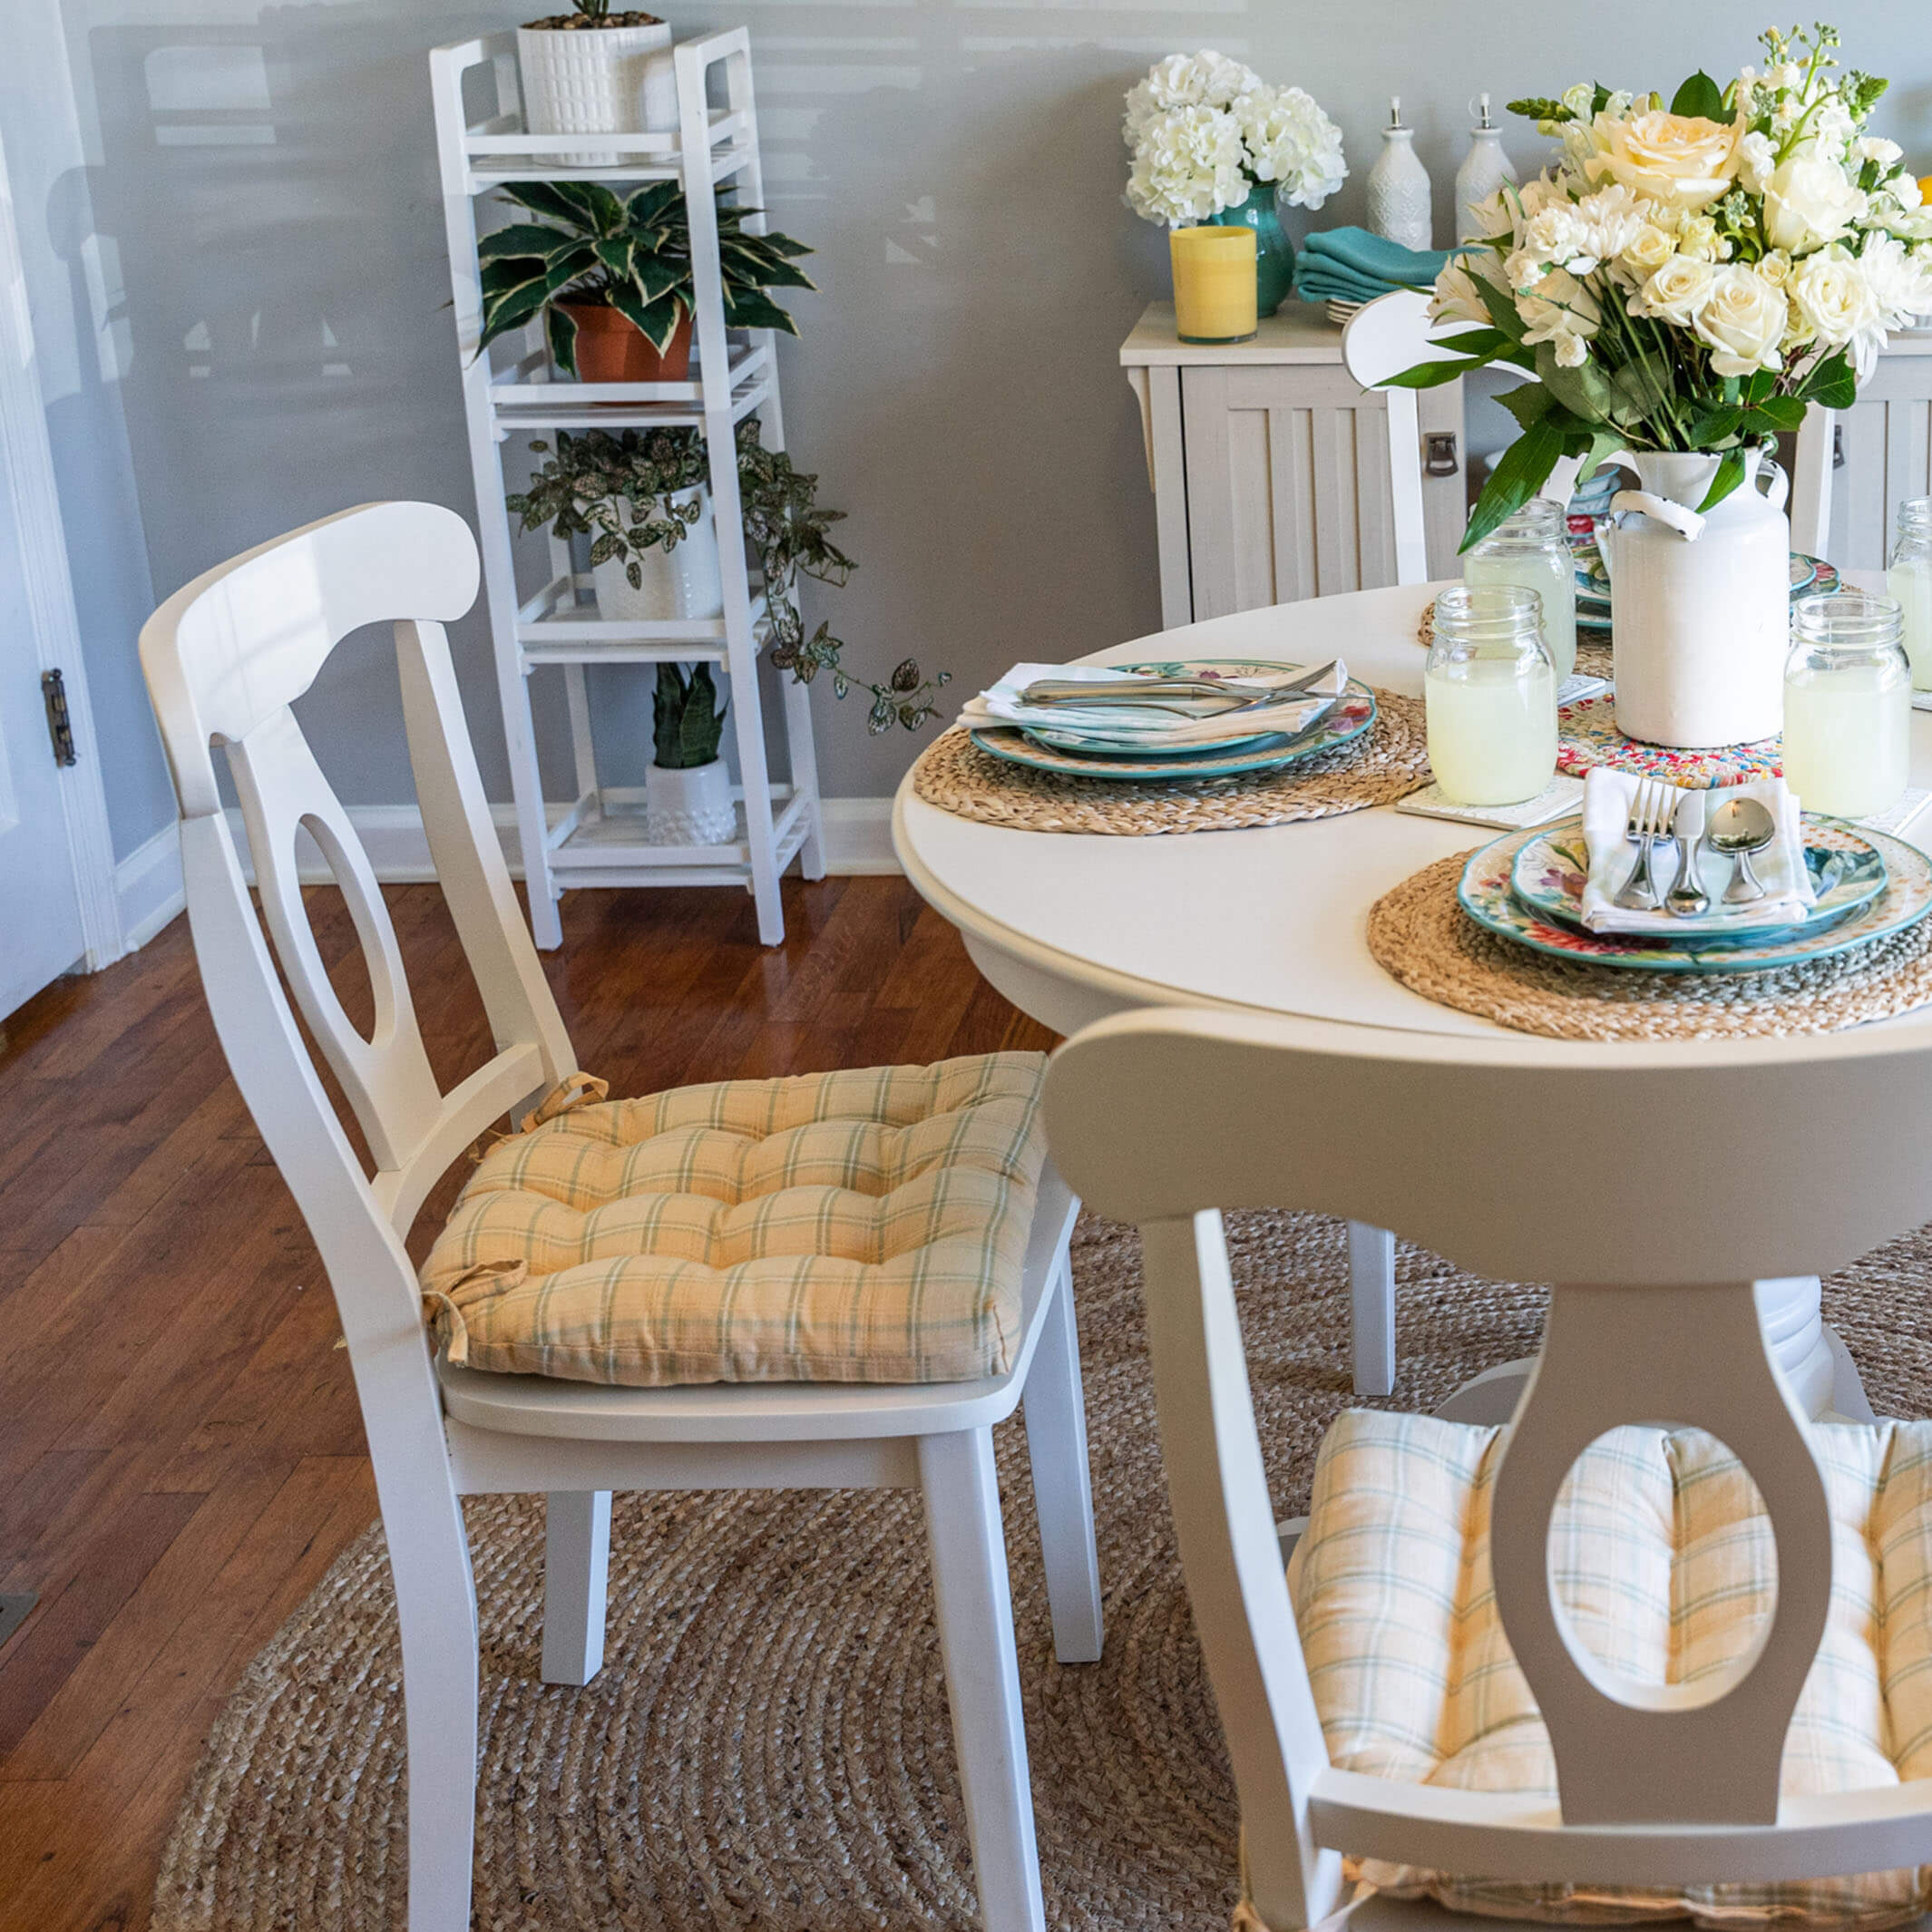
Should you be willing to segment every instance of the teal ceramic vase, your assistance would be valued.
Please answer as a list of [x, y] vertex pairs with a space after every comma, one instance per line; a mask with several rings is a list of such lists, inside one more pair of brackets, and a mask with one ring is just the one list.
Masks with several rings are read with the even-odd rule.
[[1257, 183], [1244, 202], [1222, 210], [1212, 218], [1215, 225], [1244, 225], [1254, 229], [1256, 239], [1257, 290], [1257, 316], [1272, 316], [1293, 291], [1293, 248], [1283, 229], [1278, 216], [1275, 184]]

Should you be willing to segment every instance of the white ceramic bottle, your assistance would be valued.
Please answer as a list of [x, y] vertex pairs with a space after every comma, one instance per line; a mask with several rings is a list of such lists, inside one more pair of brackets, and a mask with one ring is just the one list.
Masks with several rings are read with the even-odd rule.
[[1367, 184], [1368, 223], [1374, 233], [1413, 250], [1429, 250], [1432, 245], [1431, 190], [1429, 174], [1413, 151], [1413, 130], [1401, 123], [1400, 96], [1390, 98], [1390, 121], [1382, 132], [1383, 149], [1371, 171]]
[[1477, 99], [1477, 119], [1470, 130], [1470, 148], [1457, 173], [1455, 186], [1456, 237], [1459, 241], [1479, 238], [1482, 229], [1471, 209], [1489, 198], [1504, 182], [1516, 183], [1518, 174], [1501, 144], [1500, 129], [1491, 119], [1489, 93], [1482, 93]]

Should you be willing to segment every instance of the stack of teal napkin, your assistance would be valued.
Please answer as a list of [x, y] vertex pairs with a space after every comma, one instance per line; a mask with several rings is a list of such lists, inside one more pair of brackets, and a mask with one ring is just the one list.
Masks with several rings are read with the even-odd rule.
[[1429, 288], [1451, 251], [1412, 251], [1360, 227], [1345, 227], [1310, 235], [1297, 256], [1294, 275], [1296, 291], [1304, 301], [1366, 303], [1400, 288]]

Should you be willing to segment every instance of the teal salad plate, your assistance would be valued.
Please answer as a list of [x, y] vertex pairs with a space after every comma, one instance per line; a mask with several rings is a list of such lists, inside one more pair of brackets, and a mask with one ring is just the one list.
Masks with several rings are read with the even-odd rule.
[[[1610, 610], [1610, 579], [1593, 533], [1586, 537], [1572, 535], [1571, 543], [1576, 576], [1577, 608], [1580, 621], [1607, 624]], [[1790, 593], [1794, 598], [1808, 591], [1826, 593], [1838, 590], [1839, 577], [1836, 568], [1819, 559], [1793, 551], [1790, 560]]]
[[[1803, 920], [1751, 925], [1734, 912], [1727, 919], [1714, 912], [1680, 920], [1671, 950], [1698, 939], [1730, 944], [1817, 932], [1839, 922], [1885, 893], [1888, 880], [1885, 859], [1867, 836], [1839, 821], [1807, 820], [1805, 862], [1817, 899]], [[1584, 932], [1582, 900], [1588, 857], [1580, 817], [1543, 827], [1517, 852], [1510, 884], [1517, 899], [1532, 911]], [[1731, 873], [1730, 861], [1706, 848], [1701, 855], [1701, 881], [1715, 906]], [[1666, 864], [1655, 873], [1659, 891], [1664, 890], [1674, 878], [1674, 851], [1663, 847], [1657, 855]], [[1831, 843], [1811, 842], [1829, 824]]]
[[[1275, 768], [1340, 747], [1361, 737], [1373, 725], [1378, 710], [1370, 688], [1351, 678], [1342, 696], [1312, 729], [1293, 737], [1267, 734], [1211, 746], [1156, 753], [1122, 740], [1119, 750], [1085, 737], [1077, 741], [1069, 736], [1010, 727], [972, 728], [970, 735], [977, 746], [1003, 762], [1070, 776], [1115, 782], [1166, 782], [1205, 779]], [[1259, 660], [1230, 659], [1157, 660], [1119, 667], [1140, 673], [1237, 680], [1301, 669], [1302, 666]]]
[[[1536, 827], [1507, 834], [1471, 855], [1458, 889], [1464, 912], [1481, 927], [1507, 940], [1550, 956], [1608, 967], [1674, 973], [1748, 972], [1799, 964], [1834, 954], [1908, 928], [1932, 911], [1932, 860], [1902, 840], [1876, 831], [1860, 831], [1837, 821], [1806, 816], [1807, 864], [1815, 847], [1828, 864], [1832, 854], [1845, 854], [1848, 861], [1875, 852], [1886, 870], [1886, 890], [1840, 915], [1749, 940], [1671, 942], [1648, 935], [1593, 934], [1521, 901], [1515, 889], [1516, 861], [1526, 844], [1560, 835], [1565, 828]], [[1576, 901], [1580, 905], [1581, 868], [1573, 865]], [[1576, 847], [1581, 852], [1580, 827], [1576, 830]]]

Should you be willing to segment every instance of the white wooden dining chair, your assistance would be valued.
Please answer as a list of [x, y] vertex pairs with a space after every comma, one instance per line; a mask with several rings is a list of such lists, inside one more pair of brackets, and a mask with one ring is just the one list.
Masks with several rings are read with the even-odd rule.
[[[1424, 362], [1451, 359], [1441, 344], [1469, 324], [1429, 321], [1428, 294], [1402, 288], [1367, 304], [1351, 317], [1343, 330], [1343, 359], [1352, 376], [1365, 389], [1385, 389], [1388, 411], [1387, 446], [1398, 585], [1420, 584], [1429, 580], [1423, 528], [1422, 456], [1415, 390], [1389, 384], [1391, 376]], [[1830, 522], [1831, 413], [1813, 407], [1800, 427], [1790, 512], [1794, 548], [1811, 556], [1824, 556]], [[1580, 468], [1579, 459], [1562, 458], [1539, 493], [1557, 503], [1568, 503]], [[1534, 375], [1510, 370], [1524, 380], [1536, 381]]]
[[[1434, 1897], [1480, 1891], [1484, 1914], [1562, 1916], [1537, 1884], [1680, 1892], [1724, 1880], [1762, 1888], [1728, 1923], [1808, 1922], [1787, 1887], [1905, 1867], [1917, 1912], [1932, 1900], [1932, 1798], [1923, 1660], [1932, 1654], [1932, 1424], [1811, 1425], [1766, 1345], [1753, 1283], [1796, 1272], [1830, 1273], [1932, 1215], [1932, 1029], [1846, 1033], [1825, 1040], [1566, 1047], [1522, 1038], [1440, 1039], [1203, 1011], [1144, 1010], [1088, 1027], [1057, 1054], [1047, 1078], [1048, 1137], [1060, 1168], [1097, 1212], [1139, 1225], [1161, 1442], [1190, 1600], [1239, 1789], [1246, 1927], [1311, 1927], [1337, 1907], [1344, 1854], [1435, 1875]], [[1312, 1547], [1330, 1508], [1351, 1512], [1358, 1591], [1303, 1628], [1283, 1560], [1246, 1372], [1221, 1210], [1278, 1204], [1384, 1222], [1485, 1279], [1555, 1283], [1539, 1361], [1508, 1436], [1428, 1419], [1345, 1414], [1317, 1459]], [[1608, 1563], [1590, 1571], [1579, 1537], [1557, 1534], [1566, 1471], [1606, 1430], [1648, 1422], [1710, 1432], [1740, 1457], [1762, 1496], [1711, 1547], [1732, 1597], [1745, 1597], [1744, 1529], [1775, 1546], [1775, 1607], [1677, 1681], [1598, 1654], [1641, 1601], [1667, 1642], [1699, 1607], [1671, 1494], [1633, 1525], [1625, 1454]], [[1495, 1776], [1363, 1771], [1332, 1761], [1368, 1692], [1392, 1732], [1410, 1723], [1429, 1756], [1432, 1695], [1461, 1696], [1500, 1756]], [[1404, 1588], [1439, 1581], [1405, 1572], [1404, 1554], [1429, 1547], [1446, 1581], [1439, 1654], [1420, 1639], [1383, 1656], [1391, 1682], [1371, 1682]], [[1419, 1439], [1402, 1478], [1324, 1488], [1323, 1464], [1340, 1438], [1405, 1429]], [[1500, 1456], [1489, 1490], [1457, 1491], [1441, 1472], [1476, 1438]], [[1449, 1615], [1478, 1617], [1491, 1604], [1508, 1642], [1452, 1660]], [[1509, 1749], [1554, 1767], [1540, 1791], [1502, 1762]], [[1361, 1923], [1421, 1914], [1377, 1897], [1361, 1905]], [[1849, 1593], [1873, 1577], [1884, 1600], [1858, 1608], [1833, 1593]], [[1461, 1498], [1462, 1515], [1435, 1516], [1430, 1496]], [[1830, 1769], [1862, 1750], [1869, 1779]], [[1865, 1496], [1883, 1478], [1887, 1514]], [[1596, 1578], [1595, 1608], [1573, 1599]]]
[[[965, 1382], [620, 1387], [454, 1367], [427, 1345], [418, 1279], [403, 1242], [425, 1196], [455, 1158], [507, 1114], [512, 1121], [577, 1070], [571, 1047], [517, 907], [464, 724], [444, 627], [473, 602], [478, 553], [463, 521], [435, 506], [398, 502], [358, 507], [263, 546], [198, 579], [163, 605], [141, 632], [141, 659], [180, 797], [182, 860], [196, 959], [231, 1071], [320, 1251], [339, 1311], [372, 1458], [401, 1625], [408, 1763], [408, 1924], [412, 1932], [463, 1932], [470, 1921], [479, 1668], [476, 1606], [460, 1497], [479, 1492], [548, 1497], [542, 1676], [553, 1683], [584, 1684], [602, 1663], [610, 1491], [697, 1488], [919, 1488], [924, 1498], [940, 1637], [982, 1916], [995, 1932], [1039, 1932], [1043, 1919], [992, 1429], [1023, 1398], [1057, 1653], [1065, 1663], [1098, 1658], [1103, 1635], [1067, 1242], [1078, 1204], [1047, 1163], [1025, 1246], [1018, 1328], [1007, 1372]], [[494, 1056], [445, 1096], [430, 1072], [384, 898], [356, 834], [290, 712], [345, 634], [376, 622], [393, 624], [409, 748], [433, 860], [496, 1041]], [[337, 1001], [311, 932], [297, 873], [297, 835], [306, 828], [328, 860], [353, 920], [373, 989], [374, 1027], [359, 1033]], [[374, 1172], [366, 1172], [332, 1107], [277, 978], [276, 959], [366, 1139]], [[266, 945], [218, 787], [210, 744], [225, 746], [275, 957]]]

